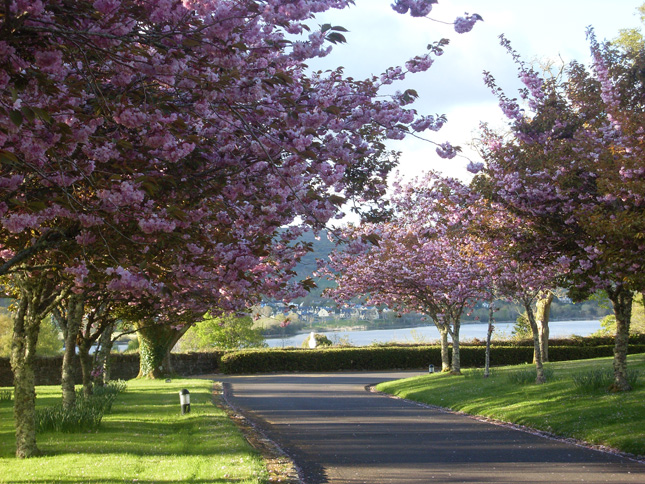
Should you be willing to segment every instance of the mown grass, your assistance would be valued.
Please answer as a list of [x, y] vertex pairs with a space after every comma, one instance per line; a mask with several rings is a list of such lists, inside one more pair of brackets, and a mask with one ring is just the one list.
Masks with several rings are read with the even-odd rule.
[[[118, 396], [109, 413], [105, 415], [98, 432], [72, 433], [46, 432], [38, 435], [38, 447], [45, 455], [27, 460], [19, 460], [14, 457], [15, 441], [11, 402], [0, 402], [0, 483], [96, 483], [105, 484], [135, 482], [140, 484], [187, 483], [227, 483], [254, 484], [268, 482], [268, 477], [263, 460], [247, 443], [225, 413], [212, 404], [212, 382], [200, 380], [146, 381], [129, 381], [127, 391]], [[37, 388], [37, 407], [52, 405], [60, 401], [60, 387], [45, 386]], [[185, 415], [180, 414], [179, 392], [183, 388], [190, 390], [191, 412]]]
[[[376, 389], [393, 395], [474, 415], [484, 416], [541, 430], [560, 436], [573, 438], [600, 445], [604, 445], [629, 453], [645, 457], [645, 354], [629, 356], [628, 365], [631, 370], [640, 372], [633, 391], [624, 393], [609, 393], [605, 387], [582, 386], [574, 384], [574, 379], [585, 380], [581, 376], [612, 368], [612, 358], [552, 363], [548, 364], [550, 379], [545, 385], [534, 385], [535, 372], [531, 365], [512, 366], [493, 369], [492, 375], [487, 379], [481, 378], [482, 370], [465, 370], [463, 376], [453, 376], [439, 373], [379, 384]], [[533, 375], [527, 381], [526, 374]]]

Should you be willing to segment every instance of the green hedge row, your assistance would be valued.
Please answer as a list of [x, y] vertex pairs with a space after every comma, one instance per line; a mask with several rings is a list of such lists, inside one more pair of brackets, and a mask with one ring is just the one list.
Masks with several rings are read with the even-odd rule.
[[[391, 346], [387, 347], [360, 347], [319, 349], [313, 350], [295, 349], [247, 350], [228, 353], [221, 358], [220, 371], [229, 374], [238, 374], [274, 372], [321, 372], [347, 370], [369, 370], [416, 369], [427, 368], [431, 363], [436, 369], [441, 369], [441, 355], [439, 346]], [[600, 346], [550, 346], [549, 351], [550, 361], [561, 361], [613, 356], [613, 344]], [[498, 366], [531, 363], [533, 356], [533, 348], [525, 346], [502, 347], [498, 346], [491, 348], [491, 365]], [[485, 347], [466, 346], [460, 349], [462, 367], [484, 367]], [[629, 354], [645, 353], [645, 345], [630, 345]]]

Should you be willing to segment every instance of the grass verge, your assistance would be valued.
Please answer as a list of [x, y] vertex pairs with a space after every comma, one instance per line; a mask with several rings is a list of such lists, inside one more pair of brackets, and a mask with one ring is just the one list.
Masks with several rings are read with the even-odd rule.
[[532, 365], [511, 366], [493, 369], [491, 377], [483, 379], [481, 370], [465, 370], [463, 376], [454, 376], [439, 373], [379, 384], [375, 389], [403, 398], [538, 429], [558, 436], [577, 439], [594, 444], [607, 446], [643, 458], [645, 451], [645, 354], [628, 356], [628, 366], [632, 372], [640, 372], [633, 391], [624, 393], [607, 393], [606, 387], [598, 388], [576, 384], [573, 380], [585, 380], [584, 376], [606, 371], [612, 367], [612, 358], [552, 363], [548, 364], [550, 379], [545, 385], [534, 385], [535, 373]]
[[[46, 432], [38, 435], [38, 446], [45, 455], [27, 460], [14, 459], [15, 443], [12, 410], [12, 402], [0, 401], [0, 483], [95, 483], [106, 484], [132, 482], [141, 484], [188, 483], [227, 483], [254, 484], [268, 482], [268, 476], [263, 460], [249, 445], [223, 411], [212, 404], [212, 382], [205, 380], [174, 380], [168, 384], [162, 381], [135, 380], [128, 382], [127, 391], [119, 395], [97, 432], [73, 433]], [[60, 400], [60, 387], [43, 386], [37, 388], [37, 408], [53, 405]], [[180, 415], [179, 391], [183, 388], [190, 390], [191, 412], [185, 415]]]

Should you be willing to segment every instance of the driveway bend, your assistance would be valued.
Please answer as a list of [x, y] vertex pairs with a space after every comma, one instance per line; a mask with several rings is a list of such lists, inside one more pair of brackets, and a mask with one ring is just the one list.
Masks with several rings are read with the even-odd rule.
[[257, 425], [291, 457], [299, 468], [306, 484], [332, 483], [336, 484], [379, 483], [411, 484], [426, 483], [645, 483], [645, 464], [610, 454], [479, 421], [469, 417], [423, 407], [413, 403], [365, 391], [366, 385], [420, 374], [407, 372], [261, 375], [228, 377], [220, 379], [229, 387], [229, 400], [236, 408]]

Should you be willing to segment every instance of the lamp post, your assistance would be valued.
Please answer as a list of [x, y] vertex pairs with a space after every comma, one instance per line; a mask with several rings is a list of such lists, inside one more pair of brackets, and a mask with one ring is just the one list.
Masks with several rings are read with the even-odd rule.
[[190, 393], [187, 389], [183, 389], [179, 392], [180, 398], [181, 410], [181, 414], [183, 415], [190, 412]]

